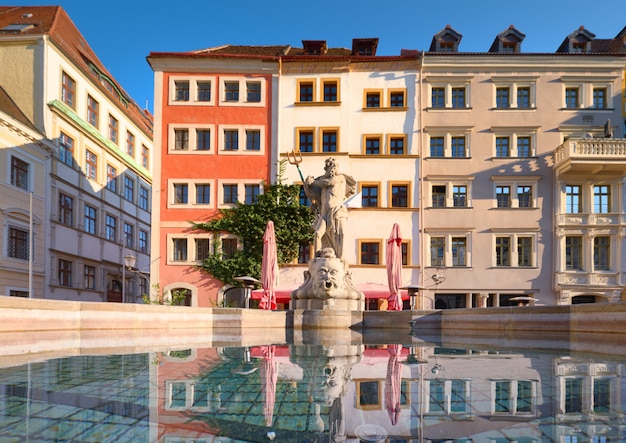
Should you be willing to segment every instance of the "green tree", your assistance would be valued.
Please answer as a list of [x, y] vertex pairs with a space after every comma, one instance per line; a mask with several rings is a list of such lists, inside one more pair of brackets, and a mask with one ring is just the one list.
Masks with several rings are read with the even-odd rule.
[[300, 245], [312, 243], [313, 238], [312, 225], [314, 216], [307, 206], [301, 204], [299, 199], [300, 185], [284, 185], [281, 180], [284, 163], [280, 164], [278, 183], [264, 187], [264, 193], [258, 196], [257, 201], [252, 204], [237, 203], [233, 208], [223, 209], [217, 218], [203, 223], [191, 223], [194, 229], [208, 231], [214, 234], [216, 241], [220, 233], [229, 233], [237, 237], [244, 249], [236, 251], [231, 258], [224, 258], [217, 241], [213, 242], [215, 248], [199, 267], [224, 283], [238, 285], [233, 277], [249, 275], [260, 279], [263, 247], [263, 235], [268, 221], [272, 220], [274, 224], [279, 266], [297, 259]]

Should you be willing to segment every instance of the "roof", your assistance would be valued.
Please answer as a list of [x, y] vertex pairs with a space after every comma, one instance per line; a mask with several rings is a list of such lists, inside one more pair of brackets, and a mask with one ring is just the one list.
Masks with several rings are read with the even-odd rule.
[[0, 87], [0, 111], [4, 113], [28, 127], [39, 132], [35, 126], [21, 110], [18, 106], [4, 89], [1, 85]]
[[[28, 35], [47, 35], [53, 43], [71, 59], [87, 76], [91, 77], [100, 90], [114, 101], [120, 102], [120, 109], [148, 135], [152, 135], [153, 117], [147, 110], [142, 110], [124, 90], [104, 66], [64, 9], [59, 6], [0, 6], [0, 40], [5, 36]], [[103, 83], [109, 84], [115, 93], [105, 87]]]

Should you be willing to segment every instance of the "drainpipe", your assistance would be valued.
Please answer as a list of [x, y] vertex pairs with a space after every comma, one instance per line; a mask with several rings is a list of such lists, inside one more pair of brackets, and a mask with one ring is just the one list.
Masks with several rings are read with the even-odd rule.
[[[421, 234], [419, 239], [420, 243], [420, 247], [419, 251], [420, 273], [419, 285], [425, 289], [425, 280], [424, 276], [425, 272], [425, 241], [424, 218], [424, 197], [423, 148], [424, 144], [423, 127], [422, 84], [424, 60], [425, 60], [425, 52], [422, 50], [420, 57], [419, 72], [419, 78], [418, 82], [419, 86], [418, 102], [419, 112], [419, 142], [420, 152], [418, 160], [419, 170], [419, 231]], [[424, 309], [424, 290], [422, 290], [418, 309]]]

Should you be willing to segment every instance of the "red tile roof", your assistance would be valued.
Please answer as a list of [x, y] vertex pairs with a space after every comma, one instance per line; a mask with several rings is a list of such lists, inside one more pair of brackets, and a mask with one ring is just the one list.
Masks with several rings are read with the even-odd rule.
[[[105, 67], [62, 7], [58, 6], [0, 6], [0, 38], [11, 35], [47, 35], [86, 75], [91, 77], [103, 93], [115, 101], [119, 99], [100, 83], [100, 78], [93, 72], [92, 65], [112, 82], [128, 103], [127, 107], [120, 101], [120, 107], [132, 121], [148, 135], [152, 136], [153, 116], [147, 111], [141, 109], [117, 82]], [[31, 27], [20, 30], [2, 30], [7, 26], [16, 24], [31, 25]]]

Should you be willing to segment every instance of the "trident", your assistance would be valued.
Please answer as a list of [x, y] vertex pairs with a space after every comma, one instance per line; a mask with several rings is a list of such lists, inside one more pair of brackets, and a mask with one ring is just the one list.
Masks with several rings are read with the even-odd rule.
[[304, 184], [304, 180], [303, 175], [300, 169], [299, 165], [302, 161], [302, 157], [300, 151], [298, 151], [292, 150], [291, 152], [287, 152], [287, 156], [288, 160], [289, 163], [296, 166], [302, 181]]

